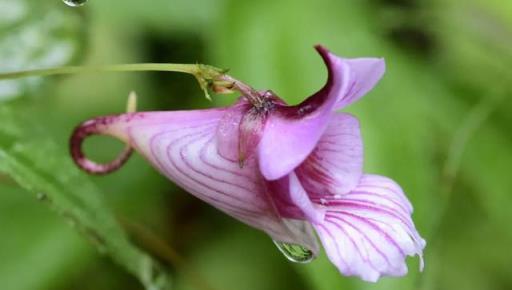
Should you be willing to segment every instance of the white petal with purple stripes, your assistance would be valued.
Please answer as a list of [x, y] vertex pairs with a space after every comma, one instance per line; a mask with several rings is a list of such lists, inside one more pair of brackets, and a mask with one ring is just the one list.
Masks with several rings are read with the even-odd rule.
[[364, 175], [359, 186], [349, 193], [344, 195], [326, 196], [317, 195], [312, 197], [313, 202], [322, 203], [328, 208], [323, 223], [314, 225], [330, 260], [336, 265], [342, 274], [358, 276], [367, 281], [376, 282], [381, 275], [394, 276], [404, 276], [407, 272], [407, 267], [405, 261], [406, 256], [420, 255], [420, 268], [423, 268], [422, 253], [425, 243], [416, 230], [410, 216], [412, 209], [399, 186], [388, 178], [371, 175]]

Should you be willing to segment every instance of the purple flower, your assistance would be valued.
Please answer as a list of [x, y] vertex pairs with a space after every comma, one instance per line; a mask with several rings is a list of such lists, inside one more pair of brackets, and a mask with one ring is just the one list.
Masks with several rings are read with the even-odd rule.
[[[93, 173], [106, 173], [121, 166], [134, 148], [156, 167], [160, 172], [192, 194], [235, 218], [268, 234], [289, 257], [300, 260], [298, 256], [293, 257], [294, 252], [303, 248], [304, 261], [309, 260], [308, 253], [315, 256], [319, 248], [314, 232], [318, 234], [330, 260], [345, 275], [356, 275], [367, 281], [377, 281], [381, 275], [401, 276], [407, 273], [406, 256], [422, 255], [425, 243], [416, 230], [411, 218], [412, 206], [398, 184], [386, 177], [363, 173], [363, 149], [358, 119], [349, 114], [336, 112], [356, 101], [374, 87], [386, 70], [383, 59], [369, 58], [345, 59], [336, 56], [320, 46], [316, 46], [328, 69], [328, 81], [322, 89], [298, 105], [290, 106], [270, 91], [243, 90], [240, 98], [233, 106], [205, 110], [125, 113], [120, 115], [100, 117], [85, 122], [76, 129], [71, 139], [71, 149], [74, 160], [83, 169]], [[85, 158], [80, 149], [82, 141], [91, 134], [111, 135], [130, 145], [114, 162], [105, 165], [97, 164]], [[235, 80], [231, 85], [240, 87], [244, 85]]]

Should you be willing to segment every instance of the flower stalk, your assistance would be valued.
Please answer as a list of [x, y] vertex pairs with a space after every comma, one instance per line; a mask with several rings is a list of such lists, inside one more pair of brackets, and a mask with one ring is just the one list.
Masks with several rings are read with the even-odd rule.
[[86, 66], [65, 66], [52, 68], [25, 70], [12, 72], [0, 73], [0, 80], [16, 79], [28, 77], [38, 77], [58, 75], [85, 73], [112, 72], [147, 72], [151, 71], [166, 72], [176, 72], [190, 74], [195, 77], [208, 100], [212, 100], [209, 94], [209, 89], [220, 94], [228, 94], [237, 91], [243, 95], [252, 103], [256, 106], [261, 105], [262, 101], [261, 97], [256, 91], [246, 84], [226, 74], [227, 70], [208, 65], [200, 64], [185, 64], [163, 63], [137, 63], [135, 64], [120, 64], [108, 65]]

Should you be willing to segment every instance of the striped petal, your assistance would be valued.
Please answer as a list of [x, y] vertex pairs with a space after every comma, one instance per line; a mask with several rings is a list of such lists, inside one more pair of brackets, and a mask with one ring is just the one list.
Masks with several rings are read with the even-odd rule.
[[416, 230], [411, 218], [412, 208], [399, 186], [389, 178], [371, 175], [364, 175], [359, 185], [348, 194], [336, 196], [317, 195], [312, 197], [313, 202], [324, 204], [327, 208], [324, 221], [314, 225], [330, 260], [336, 265], [341, 273], [350, 276], [354, 275], [360, 277], [364, 280], [374, 282], [378, 280], [381, 275], [390, 276], [402, 276], [407, 273], [406, 256], [420, 255], [420, 271], [423, 267], [422, 254], [425, 243]]
[[331, 120], [327, 129], [320, 139], [315, 149], [301, 165], [297, 168], [296, 172], [307, 192], [330, 194], [344, 194], [356, 187], [363, 172], [363, 148], [359, 125], [359, 121], [354, 116], [344, 113], [337, 113]]
[[259, 173], [255, 158], [247, 159], [244, 167], [240, 168], [238, 161], [226, 157], [220, 154], [217, 140], [220, 121], [226, 118], [226, 113], [230, 113], [228, 109], [213, 109], [207, 110], [164, 112], [146, 112], [127, 114], [115, 117], [116, 121], [110, 122], [105, 132], [127, 142], [152, 163], [161, 173], [193, 195], [237, 219], [249, 225], [262, 230], [278, 241], [303, 245], [314, 252], [318, 250], [316, 239], [307, 226], [307, 222], [288, 222], [282, 218], [268, 192], [266, 182]]

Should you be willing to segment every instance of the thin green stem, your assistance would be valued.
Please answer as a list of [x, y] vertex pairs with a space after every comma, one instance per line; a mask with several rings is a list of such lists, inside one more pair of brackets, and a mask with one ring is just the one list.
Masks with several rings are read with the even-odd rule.
[[207, 65], [199, 64], [184, 64], [162, 63], [138, 63], [136, 64], [122, 64], [89, 66], [67, 66], [43, 69], [25, 70], [12, 72], [0, 73], [0, 80], [17, 79], [27, 77], [38, 77], [68, 74], [105, 72], [138, 72], [147, 71], [170, 72], [177, 72], [191, 74], [196, 78], [207, 99], [211, 100], [208, 90], [212, 88], [218, 93], [230, 93], [234, 91], [238, 91], [257, 107], [262, 106], [262, 99], [258, 92], [249, 86], [225, 74], [226, 70]]
[[211, 100], [208, 90], [209, 84], [224, 75], [226, 71], [212, 66], [199, 64], [183, 64], [161, 63], [138, 63], [136, 64], [121, 64], [109, 65], [87, 66], [67, 66], [52, 68], [28, 70], [4, 73], [0, 73], [0, 80], [15, 79], [26, 77], [59, 75], [66, 74], [88, 73], [105, 72], [135, 72], [148, 71], [171, 72], [177, 72], [191, 74], [196, 78], [207, 99]]
[[190, 74], [197, 76], [202, 70], [201, 65], [195, 64], [178, 64], [146, 63], [142, 63], [138, 64], [124, 64], [110, 65], [88, 66], [67, 66], [52, 68], [17, 71], [15, 72], [0, 73], [0, 80], [11, 79], [16, 79], [25, 77], [40, 76], [46, 76], [68, 74], [84, 73], [107, 72], [125, 72], [148, 71], [180, 72]]

